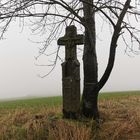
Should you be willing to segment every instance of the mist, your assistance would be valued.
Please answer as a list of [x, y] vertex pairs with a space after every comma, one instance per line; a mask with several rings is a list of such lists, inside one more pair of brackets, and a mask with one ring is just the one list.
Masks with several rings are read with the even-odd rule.
[[[47, 66], [38, 66], [39, 64], [44, 65], [48, 63], [48, 61], [52, 59], [50, 55], [50, 59], [44, 55], [40, 56], [38, 60], [34, 59], [38, 56], [39, 47], [41, 47], [41, 44], [34, 43], [29, 41], [32, 36], [30, 30], [26, 29], [20, 32], [18, 28], [13, 24], [5, 35], [5, 39], [0, 41], [0, 63], [1, 67], [0, 72], [0, 99], [7, 98], [21, 97], [38, 96], [53, 96], [62, 94], [62, 86], [61, 61], [58, 62], [55, 68], [47, 77], [41, 78], [49, 72], [51, 68]], [[115, 91], [121, 91], [140, 90], [140, 75], [139, 77], [140, 64], [139, 66], [140, 55], [132, 55], [130, 56], [125, 53], [125, 48], [120, 41], [117, 49], [115, 65], [110, 77], [105, 86], [102, 90], [102, 92]], [[99, 40], [97, 42], [97, 46], [98, 58], [99, 74], [99, 78], [101, 77], [105, 69], [107, 64], [109, 44], [110, 40], [105, 39], [105, 42]], [[82, 52], [78, 58], [81, 64], [81, 92], [82, 94], [83, 83], [83, 79], [82, 56]], [[55, 41], [52, 46], [56, 49], [58, 47]], [[64, 49], [62, 46], [62, 56], [64, 53]]]

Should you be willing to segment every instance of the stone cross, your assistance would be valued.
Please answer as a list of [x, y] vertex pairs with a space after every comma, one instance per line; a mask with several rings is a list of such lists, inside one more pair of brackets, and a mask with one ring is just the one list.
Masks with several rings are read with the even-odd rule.
[[82, 45], [84, 42], [83, 43], [84, 39], [83, 40], [84, 36], [83, 35], [79, 35], [77, 34], [77, 30], [75, 26], [73, 24], [72, 26], [68, 26], [66, 29], [66, 33], [64, 37], [59, 38], [58, 43], [58, 45], [64, 45], [65, 47], [65, 60], [71, 59], [75, 60], [73, 59], [77, 59], [76, 49], [76, 45]]
[[58, 45], [64, 45], [65, 47], [65, 61], [66, 62], [62, 63], [62, 82], [63, 100], [63, 112], [64, 118], [77, 118], [80, 110], [80, 64], [78, 60], [77, 61], [76, 45], [82, 45], [84, 40], [84, 36], [82, 35], [78, 35], [77, 32], [76, 28], [74, 25], [66, 27], [66, 31], [65, 36], [58, 39]]

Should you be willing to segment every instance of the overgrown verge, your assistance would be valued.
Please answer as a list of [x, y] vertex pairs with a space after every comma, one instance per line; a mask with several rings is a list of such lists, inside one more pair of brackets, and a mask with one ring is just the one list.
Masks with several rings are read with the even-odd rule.
[[61, 110], [61, 106], [54, 106], [49, 107], [45, 106], [37, 108], [30, 107], [30, 108], [5, 109], [0, 109], [0, 140], [139, 140], [140, 136], [140, 95], [134, 96], [130, 96], [120, 97], [108, 99], [101, 99], [99, 107], [100, 108], [101, 120], [100, 128], [97, 129], [94, 120], [88, 120], [84, 119], [77, 121], [70, 120], [66, 120], [62, 118]]

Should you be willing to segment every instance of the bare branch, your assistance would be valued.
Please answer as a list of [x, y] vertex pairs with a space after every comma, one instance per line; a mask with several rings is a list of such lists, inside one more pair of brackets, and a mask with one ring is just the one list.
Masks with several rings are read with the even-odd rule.
[[122, 29], [121, 24], [122, 26], [123, 20], [124, 18], [130, 5], [131, 0], [127, 0], [121, 13], [119, 17], [116, 25], [114, 31], [111, 42], [110, 47], [110, 53], [109, 57], [108, 64], [105, 71], [103, 75], [98, 83], [96, 89], [97, 87], [97, 91], [98, 91], [104, 86], [110, 75], [113, 67], [114, 66], [115, 56], [116, 53], [114, 52], [116, 52], [117, 42], [120, 35], [120, 33]]

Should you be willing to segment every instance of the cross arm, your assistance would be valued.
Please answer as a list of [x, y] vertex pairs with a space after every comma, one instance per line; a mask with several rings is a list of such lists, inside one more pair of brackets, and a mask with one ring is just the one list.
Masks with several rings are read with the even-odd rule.
[[68, 40], [65, 36], [60, 38], [59, 38], [57, 42], [58, 45], [66, 45], [68, 41]]
[[74, 41], [76, 45], [83, 45], [84, 43], [84, 35], [80, 34], [78, 35], [74, 38]]
[[66, 45], [72, 43], [74, 43], [76, 45], [80, 45], [84, 44], [84, 35], [79, 35], [81, 34], [77, 35], [73, 37], [69, 37], [65, 36], [58, 39], [57, 44], [60, 45]]

